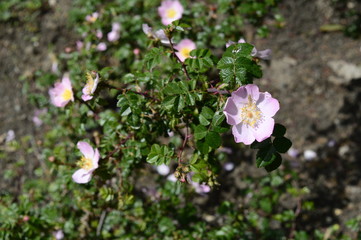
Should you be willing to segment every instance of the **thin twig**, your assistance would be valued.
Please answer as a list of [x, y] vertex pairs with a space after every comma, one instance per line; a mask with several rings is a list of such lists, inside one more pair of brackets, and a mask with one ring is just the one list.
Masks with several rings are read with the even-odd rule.
[[122, 89], [118, 88], [107, 83], [102, 83], [107, 87], [113, 89], [115, 89], [119, 91], [122, 91], [124, 95], [125, 92], [130, 92], [140, 95], [144, 96], [145, 98], [149, 98], [154, 100], [156, 101], [160, 101], [160, 100], [156, 98], [149, 95], [148, 92], [139, 92], [124, 88]]
[[172, 55], [176, 58], [179, 63], [181, 63], [183, 70], [188, 80], [192, 80], [191, 79], [188, 72], [186, 68], [186, 64], [182, 61], [180, 59], [176, 54], [174, 48], [174, 46], [171, 40], [172, 39], [168, 37], [168, 38], [172, 52]]
[[182, 155], [188, 140], [189, 137], [190, 139], [190, 136], [188, 130], [188, 126], [186, 126], [186, 136], [185, 134], [182, 146], [179, 151], [178, 156], [178, 163], [179, 165], [182, 161]]
[[85, 101], [84, 101], [76, 96], [75, 94], [74, 97], [74, 98], [80, 102], [86, 105], [90, 111], [91, 110], [96, 116], [97, 114], [97, 113], [94, 108], [93, 108]]
[[99, 222], [97, 227], [96, 236], [100, 236], [105, 220], [107, 213], [105, 210], [103, 210], [100, 217]]
[[298, 202], [297, 203], [297, 207], [295, 213], [295, 217], [294, 219], [290, 230], [289, 239], [293, 239], [296, 229], [296, 218], [298, 217], [301, 212], [302, 208], [302, 198], [299, 198]]
[[215, 88], [209, 88], [208, 87], [207, 92], [212, 93], [223, 95], [227, 95], [231, 93], [230, 92], [226, 90], [219, 90]]
[[128, 135], [128, 136], [119, 143], [114, 150], [109, 153], [108, 154], [105, 158], [106, 159], [110, 158], [113, 155], [121, 149], [121, 145], [122, 145], [133, 136], [133, 133], [129, 134]]

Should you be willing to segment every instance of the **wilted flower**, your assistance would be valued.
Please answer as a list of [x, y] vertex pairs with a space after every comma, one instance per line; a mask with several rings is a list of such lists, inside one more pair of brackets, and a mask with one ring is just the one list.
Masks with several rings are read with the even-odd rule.
[[92, 23], [96, 21], [99, 16], [99, 13], [97, 12], [92, 13], [91, 15], [87, 15], [85, 18], [85, 19], [87, 22], [91, 22]]
[[75, 172], [72, 176], [73, 181], [80, 184], [88, 183], [91, 179], [93, 171], [98, 168], [98, 163], [100, 156], [98, 149], [93, 149], [87, 142], [79, 141], [77, 145], [78, 149], [80, 150], [83, 155], [81, 159], [79, 160], [78, 164], [81, 168]]
[[108, 36], [108, 41], [112, 42], [117, 41], [120, 37], [120, 24], [118, 23], [113, 23], [112, 26], [112, 31], [108, 33], [107, 38]]
[[102, 42], [98, 44], [96, 48], [98, 51], [105, 51], [107, 49], [107, 45], [103, 42]]
[[55, 87], [49, 90], [49, 94], [51, 99], [51, 103], [57, 107], [63, 107], [70, 101], [74, 101], [73, 93], [71, 83], [68, 74], [64, 74], [64, 75], [61, 82], [59, 82], [55, 83]]
[[[272, 51], [269, 49], [264, 50], [260, 51], [258, 51], [255, 47], [252, 49], [251, 56], [261, 59], [265, 60], [269, 60], [271, 59], [271, 55]], [[227, 48], [232, 45], [236, 43], [232, 41], [228, 41], [226, 44], [226, 46]], [[237, 42], [240, 43], [246, 43], [246, 41], [242, 38]]]
[[165, 25], [172, 23], [172, 22], [181, 18], [184, 10], [182, 6], [179, 1], [175, 0], [176, 1], [170, 0], [164, 0], [161, 5], [158, 9], [158, 12], [161, 18], [162, 23]]
[[267, 92], [261, 93], [257, 85], [249, 84], [245, 86], [242, 86], [232, 93], [231, 97], [228, 98], [223, 112], [227, 119], [228, 124], [232, 125], [232, 132], [237, 143], [242, 142], [247, 145], [251, 144], [255, 140], [260, 142], [271, 136], [274, 128], [274, 119], [272, 118], [279, 109], [279, 102]]
[[85, 101], [91, 100], [93, 98], [93, 94], [95, 91], [97, 87], [99, 80], [99, 74], [95, 72], [96, 76], [94, 80], [93, 77], [91, 73], [87, 73], [86, 76], [87, 76], [87, 80], [86, 84], [82, 90], [83, 96], [82, 94], [82, 99]]
[[181, 41], [175, 46], [174, 47], [174, 48], [179, 51], [175, 53], [181, 61], [184, 62], [185, 59], [190, 57], [190, 52], [195, 49], [196, 49], [196, 46], [194, 42], [189, 39], [185, 39]]
[[165, 33], [163, 29], [160, 29], [154, 32], [153, 31], [152, 27], [151, 27], [147, 24], [142, 24], [142, 28], [144, 33], [150, 38], [152, 38], [156, 40], [156, 41], [160, 41], [163, 45], [170, 46], [170, 43], [168, 38]]

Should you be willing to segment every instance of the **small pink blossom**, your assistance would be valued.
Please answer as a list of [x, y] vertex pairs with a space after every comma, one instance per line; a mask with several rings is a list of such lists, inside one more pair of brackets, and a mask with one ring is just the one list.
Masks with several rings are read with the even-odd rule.
[[187, 182], [189, 182], [194, 188], [196, 192], [202, 195], [211, 191], [211, 187], [204, 183], [202, 183], [194, 182], [192, 179], [194, 172], [189, 172], [191, 173], [188, 173], [186, 177], [187, 177]]
[[98, 51], [104, 51], [108, 48], [107, 47], [106, 43], [102, 42], [98, 44], [96, 48]]
[[[267, 49], [260, 51], [257, 50], [255, 46], [252, 50], [251, 55], [252, 56], [261, 59], [265, 60], [269, 60], [271, 59], [271, 55], [272, 51], [269, 49]], [[228, 41], [226, 44], [226, 46], [227, 48], [232, 45], [236, 43], [232, 41]], [[240, 43], [246, 43], [246, 41], [242, 38], [237, 42]]]
[[53, 231], [53, 235], [56, 240], [60, 240], [64, 239], [64, 234], [62, 230], [58, 230], [54, 232]]
[[190, 52], [195, 49], [196, 49], [196, 46], [194, 42], [189, 39], [185, 39], [181, 41], [175, 46], [174, 47], [174, 48], [179, 51], [175, 53], [181, 61], [184, 62], [186, 58], [189, 58], [190, 56]]
[[164, 0], [161, 5], [158, 9], [158, 12], [161, 18], [162, 23], [165, 25], [172, 23], [172, 22], [181, 18], [184, 10], [182, 5], [181, 5], [179, 1], [175, 0]]
[[108, 41], [112, 42], [117, 41], [120, 37], [120, 24], [118, 23], [113, 23], [112, 26], [112, 31], [108, 33], [107, 37], [108, 39]]
[[99, 81], [99, 74], [95, 72], [94, 73], [96, 74], [96, 78], [94, 80], [91, 73], [87, 73], [87, 80], [86, 84], [82, 90], [83, 96], [82, 94], [82, 99], [85, 101], [91, 100], [96, 89]]
[[259, 143], [271, 136], [275, 124], [273, 117], [279, 109], [279, 104], [278, 100], [274, 98], [267, 92], [259, 92], [259, 87], [253, 84], [249, 84], [245, 86], [242, 86], [231, 94], [231, 97], [228, 98], [223, 111], [226, 117], [228, 124], [232, 125], [232, 132], [237, 143], [242, 142], [247, 145], [252, 144], [256, 139]]
[[96, 36], [99, 40], [100, 39], [103, 37], [103, 33], [99, 28], [96, 32]]
[[133, 54], [137, 56], [138, 55], [140, 54], [140, 49], [139, 48], [135, 48], [134, 50], [133, 48]]
[[91, 179], [93, 171], [98, 168], [98, 163], [100, 156], [98, 149], [93, 149], [87, 142], [80, 141], [77, 145], [78, 149], [80, 150], [83, 155], [81, 159], [79, 160], [78, 164], [81, 168], [75, 172], [72, 176], [73, 181], [77, 183], [82, 184], [88, 183]]
[[85, 18], [86, 21], [91, 23], [95, 22], [98, 18], [99, 17], [99, 13], [97, 12], [92, 13], [91, 15], [87, 15]]
[[61, 82], [59, 82], [55, 83], [55, 87], [50, 89], [49, 94], [51, 99], [51, 103], [57, 107], [63, 107], [70, 101], [74, 101], [73, 93], [70, 79], [68, 74], [64, 74], [64, 75]]
[[47, 113], [47, 109], [45, 108], [43, 109], [37, 109], [34, 111], [34, 115], [32, 119], [32, 120], [36, 127], [40, 127], [43, 123], [42, 119], [41, 121], [41, 116]]
[[79, 52], [84, 46], [84, 43], [82, 41], [78, 40], [77, 42], [76, 40], [76, 47]]

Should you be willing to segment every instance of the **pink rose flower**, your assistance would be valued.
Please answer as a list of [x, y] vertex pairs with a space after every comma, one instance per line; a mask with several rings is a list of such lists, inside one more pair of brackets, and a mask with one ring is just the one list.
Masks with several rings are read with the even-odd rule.
[[73, 93], [71, 83], [68, 74], [64, 74], [64, 75], [61, 82], [59, 82], [55, 83], [55, 87], [49, 90], [49, 94], [51, 99], [51, 103], [57, 107], [63, 107], [70, 101], [74, 101]]
[[96, 48], [98, 51], [105, 51], [107, 49], [107, 45], [103, 42], [102, 42], [98, 44]]
[[99, 75], [98, 73], [94, 73], [96, 74], [96, 78], [94, 80], [93, 78], [91, 74], [92, 73], [87, 73], [87, 80], [86, 84], [82, 90], [83, 96], [82, 94], [82, 99], [85, 101], [91, 100], [93, 98], [93, 94], [95, 91], [97, 87], [99, 80]]
[[100, 39], [103, 37], [103, 33], [99, 28], [96, 32], [96, 36], [99, 40]]
[[[251, 56], [261, 59], [265, 60], [269, 60], [271, 59], [271, 55], [272, 51], [269, 49], [264, 50], [260, 51], [258, 51], [255, 47], [252, 49]], [[232, 41], [228, 41], [226, 44], [226, 48], [227, 48], [232, 45], [236, 43]], [[246, 43], [246, 41], [242, 38], [237, 42], [240, 43]]]
[[78, 149], [80, 150], [83, 155], [78, 164], [81, 168], [75, 172], [72, 176], [73, 181], [77, 183], [82, 184], [88, 183], [91, 179], [93, 171], [98, 168], [98, 163], [100, 156], [98, 149], [93, 149], [87, 142], [80, 141], [77, 145]]
[[176, 1], [170, 0], [164, 0], [161, 5], [158, 9], [158, 12], [161, 18], [162, 23], [165, 25], [172, 23], [172, 22], [181, 18], [184, 10], [182, 5], [181, 5], [179, 1], [175, 0]]
[[86, 21], [91, 23], [95, 22], [98, 18], [99, 17], [99, 13], [97, 12], [92, 13], [91, 15], [87, 15], [85, 18]]
[[237, 143], [242, 142], [247, 145], [252, 144], [256, 139], [259, 143], [271, 136], [274, 126], [274, 119], [272, 118], [280, 108], [278, 100], [274, 98], [268, 92], [260, 93], [257, 85], [249, 84], [245, 86], [242, 86], [231, 94], [231, 96], [227, 100], [225, 107], [223, 111], [226, 117], [228, 124], [232, 125], [232, 132]]
[[196, 46], [194, 42], [189, 39], [185, 39], [181, 41], [175, 46], [174, 47], [174, 48], [179, 51], [175, 53], [181, 61], [184, 62], [185, 59], [190, 57], [190, 52], [195, 49], [196, 49]]
[[120, 24], [118, 23], [113, 23], [112, 26], [112, 31], [108, 33], [107, 38], [108, 36], [108, 41], [112, 42], [117, 41], [120, 37]]

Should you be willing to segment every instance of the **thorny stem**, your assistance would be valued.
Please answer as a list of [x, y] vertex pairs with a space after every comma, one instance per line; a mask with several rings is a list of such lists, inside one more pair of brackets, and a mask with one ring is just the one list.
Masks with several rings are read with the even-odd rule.
[[94, 108], [93, 108], [85, 101], [84, 101], [76, 96], [75, 94], [74, 97], [74, 98], [80, 102], [86, 105], [90, 111], [91, 110], [97, 117], [97, 113]]
[[182, 160], [182, 154], [184, 150], [188, 140], [191, 136], [190, 134], [189, 136], [188, 128], [188, 124], [186, 127], [186, 136], [185, 134], [182, 146], [179, 151], [178, 156], [178, 164], [181, 164]]
[[172, 52], [172, 55], [176, 58], [179, 63], [181, 63], [183, 70], [188, 80], [192, 80], [191, 79], [188, 72], [186, 68], [186, 64], [182, 61], [179, 58], [176, 54], [174, 48], [174, 46], [172, 42], [170, 37], [168, 37], [168, 38]]
[[217, 94], [223, 95], [227, 95], [231, 93], [230, 92], [226, 90], [219, 90], [215, 88], [209, 88], [208, 87], [207, 92]]
[[133, 135], [133, 133], [129, 134], [128, 135], [128, 136], [119, 143], [114, 150], [109, 153], [108, 154], [105, 158], [106, 159], [110, 158], [113, 155], [121, 149], [121, 145], [122, 145], [128, 141]]
[[118, 88], [107, 83], [102, 83], [107, 87], [113, 89], [115, 89], [119, 91], [122, 91], [123, 93], [123, 94], [128, 91], [129, 92], [130, 92], [140, 95], [144, 96], [144, 97], [152, 99], [156, 101], [160, 101], [160, 100], [156, 98], [151, 96], [146, 92], [139, 92], [127, 89], [123, 88], [125, 89]]

